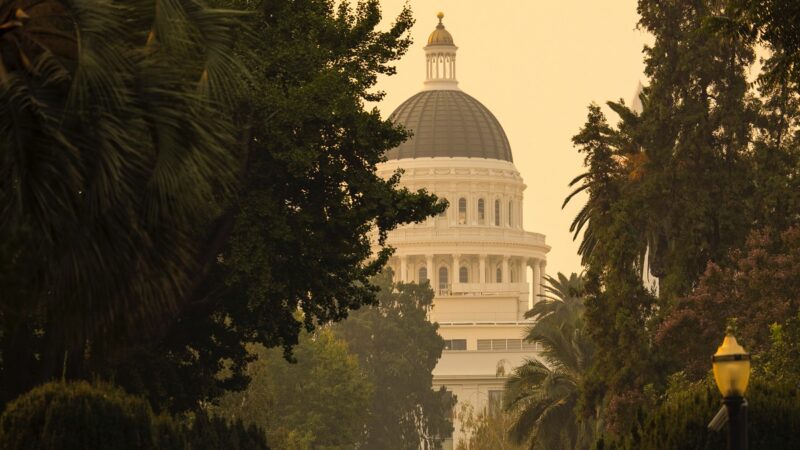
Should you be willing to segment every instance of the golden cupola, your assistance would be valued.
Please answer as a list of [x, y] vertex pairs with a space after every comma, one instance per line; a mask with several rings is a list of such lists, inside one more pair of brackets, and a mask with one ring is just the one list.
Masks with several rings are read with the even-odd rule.
[[434, 90], [458, 90], [458, 83], [456, 79], [456, 53], [458, 48], [456, 47], [452, 36], [445, 28], [442, 22], [444, 14], [440, 11], [437, 15], [439, 22], [434, 30], [429, 36], [427, 44], [424, 48], [426, 55], [426, 68], [425, 89]]
[[444, 15], [441, 11], [437, 15], [439, 22], [435, 29], [429, 36], [427, 42], [427, 46], [441, 46], [439, 45], [455, 46], [452, 35], [446, 30], [442, 22]]

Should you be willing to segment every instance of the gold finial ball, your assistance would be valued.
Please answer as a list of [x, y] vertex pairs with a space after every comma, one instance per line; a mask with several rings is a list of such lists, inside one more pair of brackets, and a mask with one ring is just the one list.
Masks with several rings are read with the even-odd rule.
[[444, 14], [444, 13], [440, 11], [440, 12], [437, 13], [437, 18], [441, 20], [442, 18], [443, 20]]

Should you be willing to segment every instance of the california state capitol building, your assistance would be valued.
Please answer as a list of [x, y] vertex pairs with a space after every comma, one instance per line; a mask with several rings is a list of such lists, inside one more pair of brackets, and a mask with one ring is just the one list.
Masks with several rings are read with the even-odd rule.
[[[396, 249], [389, 263], [395, 275], [395, 281], [410, 282], [430, 281], [436, 297], [428, 318], [440, 324], [439, 332], [447, 345], [433, 373], [435, 390], [442, 386], [457, 396], [459, 403], [469, 402], [476, 414], [486, 408], [500, 407], [506, 374], [536, 353], [535, 346], [522, 339], [531, 322], [523, 317], [539, 294], [546, 268], [546, 256], [550, 249], [543, 234], [526, 231], [523, 222], [523, 193], [526, 186], [513, 161], [512, 149], [500, 122], [485, 106], [458, 88], [456, 56], [458, 47], [442, 22], [443, 14], [438, 13], [439, 23], [429, 36], [425, 48], [425, 77], [422, 90], [402, 103], [390, 116], [391, 121], [408, 129], [414, 135], [401, 145], [387, 152], [388, 161], [379, 165], [379, 175], [386, 178], [403, 168], [401, 185], [413, 190], [424, 188], [449, 202], [447, 211], [420, 224], [409, 224], [389, 233], [388, 243]], [[461, 438], [461, 424], [456, 416], [454, 435], [443, 444], [448, 450]]]

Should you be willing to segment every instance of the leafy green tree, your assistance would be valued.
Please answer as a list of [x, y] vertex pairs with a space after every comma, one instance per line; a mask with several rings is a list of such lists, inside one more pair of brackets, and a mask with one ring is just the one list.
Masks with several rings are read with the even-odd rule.
[[529, 449], [589, 449], [594, 439], [594, 418], [581, 417], [578, 406], [581, 385], [592, 361], [593, 347], [585, 333], [583, 319], [584, 279], [573, 272], [569, 278], [559, 273], [557, 279], [548, 276], [544, 299], [536, 303], [525, 316], [536, 320], [527, 333], [525, 340], [542, 344], [541, 359], [528, 359], [520, 366], [516, 368], [506, 382], [504, 398], [505, 409], [511, 416], [509, 434], [515, 444], [526, 444]]
[[246, 390], [239, 392], [230, 392], [223, 397], [219, 408], [211, 408], [214, 412], [225, 417], [256, 425], [266, 430], [268, 442], [275, 448], [299, 450], [310, 449], [351, 449], [358, 443], [363, 431], [365, 416], [374, 388], [370, 380], [359, 365], [357, 357], [349, 353], [345, 342], [335, 336], [331, 329], [326, 327], [310, 334], [306, 334], [294, 350], [296, 363], [287, 362], [279, 349], [266, 349], [261, 346], [253, 348], [258, 358], [248, 365], [247, 372], [252, 381]]
[[358, 356], [362, 367], [375, 388], [366, 412], [365, 434], [359, 448], [372, 449], [418, 449], [421, 441], [433, 448], [438, 448], [442, 436], [452, 435], [453, 427], [449, 417], [456, 400], [443, 388], [437, 391], [432, 390], [433, 372], [444, 348], [444, 342], [437, 332], [439, 325], [428, 321], [427, 314], [432, 305], [434, 293], [429, 284], [392, 283], [391, 270], [386, 270], [372, 281], [379, 289], [377, 305], [363, 308], [353, 312], [349, 318], [335, 327], [336, 333], [346, 341], [351, 352]]
[[152, 336], [182, 308], [182, 294], [189, 286], [198, 226], [215, 214], [232, 189], [235, 160], [232, 153], [234, 135], [231, 121], [219, 111], [235, 83], [219, 74], [241, 72], [241, 67], [229, 56], [238, 22], [235, 12], [208, 9], [191, 0], [122, 2], [118, 1], [10, 0], [0, 3], [0, 240], [3, 244], [0, 256], [0, 316], [2, 359], [0, 404], [38, 383], [66, 372], [67, 377], [88, 376], [84, 355], [99, 354], [132, 336]]
[[[390, 251], [385, 247], [373, 259], [369, 231], [373, 230], [381, 246], [387, 232], [402, 223], [418, 221], [445, 208], [431, 195], [399, 188], [399, 174], [385, 181], [376, 175], [376, 166], [384, 157], [385, 151], [399, 144], [407, 135], [382, 118], [377, 110], [365, 111], [364, 102], [380, 100], [382, 93], [373, 91], [377, 75], [395, 73], [391, 63], [409, 48], [408, 30], [414, 20], [405, 8], [386, 32], [375, 29], [382, 18], [378, 1], [360, 1], [353, 7], [349, 2], [269, 0], [254, 1], [214, 0], [215, 5], [249, 10], [251, 34], [243, 34], [235, 50], [249, 69], [245, 94], [234, 98], [232, 112], [237, 132], [238, 183], [235, 197], [213, 222], [204, 238], [198, 240], [200, 269], [177, 319], [156, 339], [137, 341], [109, 356], [116, 364], [97, 366], [109, 376], [148, 396], [154, 404], [180, 411], [196, 407], [198, 400], [211, 401], [226, 389], [242, 389], [248, 381], [244, 370], [249, 358], [244, 346], [249, 342], [283, 347], [288, 358], [302, 330], [345, 318], [351, 309], [376, 302], [376, 288], [368, 281], [383, 268]], [[229, 378], [216, 377], [226, 361]]]

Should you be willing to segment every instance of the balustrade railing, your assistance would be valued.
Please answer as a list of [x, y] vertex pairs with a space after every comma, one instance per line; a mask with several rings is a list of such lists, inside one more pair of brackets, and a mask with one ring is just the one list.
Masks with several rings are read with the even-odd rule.
[[525, 282], [510, 282], [508, 283], [452, 283], [445, 288], [440, 286], [438, 292], [440, 296], [467, 295], [496, 295], [513, 293], [514, 294], [528, 294], [529, 284]]

